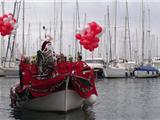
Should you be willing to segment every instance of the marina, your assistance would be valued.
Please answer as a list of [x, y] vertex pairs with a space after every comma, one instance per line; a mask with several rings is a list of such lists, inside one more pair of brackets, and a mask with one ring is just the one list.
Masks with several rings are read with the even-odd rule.
[[160, 2], [154, 2], [143, 0], [138, 1], [124, 0], [126, 1], [114, 0], [105, 1], [103, 0], [72, 0], [68, 1], [64, 0], [48, 0], [44, 1], [30, 0], [16, 0], [10, 1], [4, 0], [0, 0], [0, 120], [91, 120], [160, 120], [160, 67], [159, 30], [158, 26], [159, 22], [158, 10], [160, 9]]

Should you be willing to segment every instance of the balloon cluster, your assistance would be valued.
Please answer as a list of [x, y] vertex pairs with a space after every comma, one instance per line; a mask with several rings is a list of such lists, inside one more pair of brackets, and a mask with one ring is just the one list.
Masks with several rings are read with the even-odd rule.
[[15, 32], [16, 27], [17, 28], [16, 24], [16, 20], [13, 16], [13, 14], [9, 13], [10, 14], [5, 14], [1, 17], [0, 18], [0, 34], [3, 36], [9, 35], [14, 32]]
[[79, 43], [87, 50], [92, 51], [96, 48], [98, 47], [99, 39], [98, 37], [102, 31], [102, 27], [100, 26], [95, 22], [90, 22], [92, 23], [88, 23], [86, 27], [86, 28], [83, 29], [82, 32], [76, 34], [76, 36], [75, 36], [78, 41], [79, 39]]

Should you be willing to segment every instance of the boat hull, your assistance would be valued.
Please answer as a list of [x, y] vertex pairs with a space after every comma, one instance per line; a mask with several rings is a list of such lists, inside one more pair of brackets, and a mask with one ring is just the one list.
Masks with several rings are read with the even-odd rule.
[[4, 76], [7, 77], [19, 77], [19, 68], [18, 67], [16, 68], [9, 68], [5, 67], [7, 68], [3, 68], [4, 72]]
[[135, 72], [134, 70], [134, 76], [138, 78], [145, 78], [158, 77], [160, 75], [155, 71], [147, 71], [149, 72], [145, 71], [136, 70]]
[[107, 78], [122, 78], [129, 77], [130, 76], [130, 72], [122, 68], [110, 67], [109, 65], [106, 69]]
[[51, 94], [47, 96], [37, 98], [29, 101], [24, 104], [23, 107], [27, 109], [42, 111], [63, 111], [67, 112], [66, 111], [80, 107], [83, 103], [83, 101], [84, 99], [79, 96], [75, 91], [71, 90], [61, 90], [63, 91], [59, 91]]

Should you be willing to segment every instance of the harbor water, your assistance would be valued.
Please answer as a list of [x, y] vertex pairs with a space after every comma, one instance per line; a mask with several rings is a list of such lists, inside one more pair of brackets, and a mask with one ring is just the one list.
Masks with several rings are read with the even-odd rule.
[[17, 81], [18, 83], [18, 78], [5, 78], [1, 77], [0, 80], [0, 120], [159, 120], [160, 118], [160, 78], [155, 78], [139, 79], [135, 78], [123, 79], [99, 79], [96, 81], [96, 85], [98, 93], [97, 101], [96, 102], [93, 106], [86, 109], [78, 109], [70, 111], [66, 113], [52, 112], [43, 112], [24, 110], [18, 109], [14, 109], [10, 107], [10, 99], [9, 95], [10, 89]]

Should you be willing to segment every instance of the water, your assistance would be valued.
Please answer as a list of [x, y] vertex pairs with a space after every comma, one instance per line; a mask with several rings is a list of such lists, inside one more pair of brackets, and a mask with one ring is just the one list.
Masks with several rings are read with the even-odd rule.
[[144, 79], [134, 79], [136, 78], [128, 79], [103, 79], [97, 80], [96, 84], [99, 95], [96, 104], [86, 110], [79, 109], [71, 111], [67, 113], [51, 112], [41, 112], [22, 110], [15, 110], [10, 107], [9, 91], [11, 86], [18, 82], [18, 79], [10, 78], [12, 79], [4, 78], [0, 78], [0, 120], [159, 120], [160, 118], [160, 78]]

